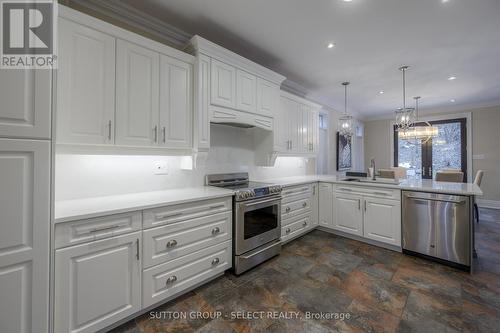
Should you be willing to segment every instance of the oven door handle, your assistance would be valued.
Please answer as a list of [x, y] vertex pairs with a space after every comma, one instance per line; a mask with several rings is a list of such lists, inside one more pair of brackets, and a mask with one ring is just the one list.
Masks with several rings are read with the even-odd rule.
[[272, 198], [270, 199], [264, 200], [252, 202], [250, 203], [245, 202], [241, 202], [239, 203], [240, 205], [245, 207], [249, 207], [257, 205], [271, 202], [275, 202], [279, 203], [281, 199], [282, 198]]
[[281, 242], [279, 241], [275, 242], [274, 242], [268, 246], [256, 252], [252, 252], [251, 254], [246, 256], [244, 255], [243, 255], [238, 256], [244, 259], [248, 259], [256, 255], [268, 250], [269, 249], [275, 246]]

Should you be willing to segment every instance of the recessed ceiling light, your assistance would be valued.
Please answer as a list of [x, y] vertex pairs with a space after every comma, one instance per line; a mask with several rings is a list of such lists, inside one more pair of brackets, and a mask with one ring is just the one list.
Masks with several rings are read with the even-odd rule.
[[353, 0], [341, 0], [344, 2], [351, 2]]
[[331, 49], [332, 48], [336, 45], [334, 43], [330, 43], [326, 46]]
[[450, 99], [450, 102], [453, 103], [457, 100], [454, 99]]
[[384, 91], [379, 91], [379, 94], [384, 94]]
[[453, 76], [451, 76], [447, 79], [450, 81], [457, 79], [457, 77]]
[[451, 0], [441, 0], [442, 3], [446, 3], [450, 1]]

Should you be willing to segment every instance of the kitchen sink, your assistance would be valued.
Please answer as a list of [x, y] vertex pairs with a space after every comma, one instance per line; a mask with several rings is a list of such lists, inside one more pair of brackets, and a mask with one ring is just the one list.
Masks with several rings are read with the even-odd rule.
[[400, 181], [396, 179], [382, 178], [378, 178], [374, 180], [373, 179], [365, 178], [343, 178], [345, 179], [341, 179], [341, 181], [355, 182], [368, 183], [377, 183], [384, 184], [399, 185]]

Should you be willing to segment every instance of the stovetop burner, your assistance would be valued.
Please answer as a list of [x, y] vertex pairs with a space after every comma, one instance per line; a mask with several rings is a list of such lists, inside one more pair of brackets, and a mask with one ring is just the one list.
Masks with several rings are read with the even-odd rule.
[[230, 174], [215, 174], [206, 176], [206, 185], [220, 187], [236, 191], [235, 192], [235, 197], [236, 201], [240, 201], [253, 199], [273, 195], [279, 195], [281, 192], [281, 186], [268, 183], [249, 181], [248, 173], [232, 173]]

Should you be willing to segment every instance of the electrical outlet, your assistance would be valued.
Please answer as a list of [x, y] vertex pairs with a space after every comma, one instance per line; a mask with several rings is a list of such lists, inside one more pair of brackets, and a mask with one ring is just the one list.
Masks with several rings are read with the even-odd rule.
[[153, 174], [158, 175], [168, 175], [168, 166], [167, 162], [161, 161], [157, 161], [154, 163]]

